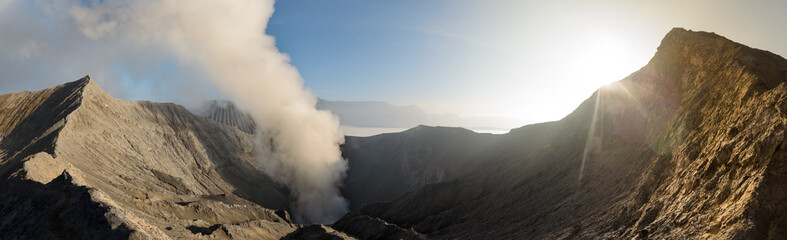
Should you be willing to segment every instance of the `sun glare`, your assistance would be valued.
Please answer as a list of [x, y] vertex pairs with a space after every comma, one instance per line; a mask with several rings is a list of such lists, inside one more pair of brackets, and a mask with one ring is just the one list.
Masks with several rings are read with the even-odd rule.
[[597, 88], [623, 78], [644, 64], [636, 61], [636, 56], [633, 56], [636, 51], [628, 43], [618, 40], [618, 38], [608, 35], [601, 35], [596, 39], [590, 40], [589, 48], [584, 54], [585, 61], [581, 61], [585, 64], [584, 68], [588, 74], [588, 83], [593, 85]]
[[597, 89], [622, 79], [636, 71], [647, 63], [647, 59], [651, 57], [647, 52], [637, 48], [632, 44], [622, 39], [626, 39], [610, 33], [604, 33], [590, 36], [583, 41], [585, 41], [581, 48], [577, 52], [571, 53], [563, 53], [572, 55], [576, 58], [568, 62], [566, 71], [560, 77], [567, 79], [571, 82], [572, 87], [561, 89], [564, 93], [566, 97], [560, 99], [566, 102], [561, 102], [559, 106], [568, 106], [570, 111], [589, 96]]
[[[545, 80], [538, 83], [543, 91], [535, 93], [541, 95], [529, 96], [520, 96], [520, 102], [542, 101], [542, 105], [516, 113], [523, 119], [528, 119], [540, 121], [549, 121], [558, 120], [572, 111], [583, 101], [589, 97], [597, 89], [624, 78], [645, 65], [651, 56], [649, 51], [645, 51], [646, 46], [639, 46], [616, 34], [606, 31], [588, 31], [584, 34], [577, 35], [578, 39], [569, 41], [571, 46], [559, 49], [555, 52], [540, 53], [543, 55], [555, 55], [563, 57], [554, 60], [548, 64], [561, 67], [552, 71], [541, 69], [536, 67], [523, 70], [521, 78], [530, 77], [536, 72], [542, 72], [535, 77]], [[528, 84], [522, 88], [532, 88], [533, 82]], [[511, 106], [507, 109], [522, 109], [517, 106]]]

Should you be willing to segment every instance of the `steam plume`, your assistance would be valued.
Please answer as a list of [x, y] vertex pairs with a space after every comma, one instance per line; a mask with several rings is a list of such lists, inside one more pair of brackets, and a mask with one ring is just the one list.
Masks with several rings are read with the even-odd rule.
[[[76, 42], [83, 41], [100, 46], [101, 53], [92, 53], [104, 61], [115, 61], [120, 64], [138, 55], [131, 53], [123, 53], [116, 49], [139, 49], [148, 52], [161, 52], [160, 58], [173, 58], [180, 67], [193, 69], [231, 98], [242, 109], [249, 112], [258, 124], [256, 143], [258, 159], [271, 177], [289, 186], [297, 200], [292, 204], [296, 221], [324, 223], [335, 220], [347, 211], [345, 201], [337, 192], [347, 167], [338, 147], [344, 141], [337, 119], [331, 113], [314, 109], [316, 98], [303, 87], [302, 80], [296, 69], [290, 65], [288, 57], [277, 50], [273, 37], [265, 34], [267, 23], [273, 12], [274, 0], [207, 0], [203, 1], [183, 0], [137, 1], [106, 0], [89, 3], [48, 1], [37, 2], [48, 16], [59, 22], [58, 27], [70, 29], [60, 37], [78, 46], [87, 47]], [[44, 47], [54, 48], [65, 47], [55, 41], [42, 40]], [[9, 9], [0, 9], [4, 13]]]

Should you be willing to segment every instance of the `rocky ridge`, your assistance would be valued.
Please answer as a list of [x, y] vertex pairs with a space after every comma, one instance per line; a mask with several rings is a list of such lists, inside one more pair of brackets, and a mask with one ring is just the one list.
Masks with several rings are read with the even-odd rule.
[[252, 149], [252, 138], [249, 134], [192, 114], [183, 107], [173, 104], [145, 102], [129, 102], [113, 98], [101, 90], [89, 77], [42, 91], [0, 95], [0, 176], [3, 182], [0, 204], [0, 230], [4, 237], [61, 238], [85, 237], [90, 238], [172, 239], [179, 238], [195, 239], [204, 238], [276, 239], [288, 234], [298, 228], [289, 220], [287, 189], [269, 179], [256, 164]]
[[[475, 161], [484, 162], [467, 174], [450, 181], [427, 185], [391, 201], [365, 205], [339, 220], [333, 227], [359, 237], [371, 239], [393, 239], [375, 234], [384, 226], [434, 239], [567, 239], [651, 239], [782, 239], [787, 237], [786, 207], [787, 187], [787, 141], [784, 136], [787, 114], [787, 60], [768, 52], [747, 47], [712, 33], [674, 29], [667, 34], [649, 64], [625, 79], [598, 90], [572, 113], [560, 121], [525, 126], [501, 137], [483, 156], [476, 157]], [[466, 154], [457, 146], [458, 155]]]

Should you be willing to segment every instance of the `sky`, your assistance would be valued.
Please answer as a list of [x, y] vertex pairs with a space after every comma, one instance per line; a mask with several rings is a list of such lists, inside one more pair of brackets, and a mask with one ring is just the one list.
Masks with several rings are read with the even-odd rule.
[[276, 36], [279, 49], [291, 56], [293, 65], [297, 66], [309, 88], [320, 97], [333, 100], [380, 100], [402, 105], [414, 104], [433, 112], [453, 112], [463, 116], [498, 116], [519, 118], [525, 123], [558, 120], [571, 111], [600, 86], [623, 78], [647, 64], [665, 34], [674, 27], [714, 32], [750, 46], [769, 50], [783, 56], [787, 53], [787, 14], [782, 14], [787, 7], [784, 1], [532, 1], [506, 0], [484, 1], [453, 0], [347, 1], [279, 0], [268, 28], [269, 34]]
[[[495, 116], [521, 119], [522, 124], [558, 120], [570, 112], [599, 87], [623, 78], [647, 64], [665, 34], [674, 27], [713, 32], [749, 46], [767, 50], [783, 56], [787, 56], [787, 14], [783, 14], [787, 4], [783, 1], [587, 1], [459, 0], [410, 0], [388, 1], [348, 0], [285, 0], [276, 2], [274, 12], [265, 31], [275, 39], [278, 50], [288, 55], [293, 66], [299, 71], [305, 85], [315, 96], [331, 100], [378, 100], [400, 105], [415, 105], [434, 113], [455, 113], [461, 116]], [[91, 74], [104, 89], [114, 96], [130, 100], [148, 100], [193, 105], [205, 99], [224, 98], [208, 81], [191, 81], [206, 78], [200, 70], [182, 64], [180, 60], [142, 48], [124, 52], [110, 65], [88, 52], [104, 50], [76, 43], [62, 44], [57, 48], [47, 47], [46, 42], [59, 41], [46, 33], [61, 31], [67, 23], [56, 17], [46, 17], [43, 1], [16, 2], [0, 0], [0, 73], [0, 93], [40, 89]], [[132, 59], [155, 59], [155, 61], [136, 61]]]

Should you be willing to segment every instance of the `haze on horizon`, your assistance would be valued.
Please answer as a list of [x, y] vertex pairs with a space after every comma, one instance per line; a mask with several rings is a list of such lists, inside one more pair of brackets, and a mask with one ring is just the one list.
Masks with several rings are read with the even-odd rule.
[[[521, 119], [521, 125], [561, 119], [600, 86], [623, 78], [645, 65], [655, 52], [662, 37], [673, 27], [715, 32], [753, 47], [769, 50], [783, 56], [787, 55], [787, 30], [783, 25], [787, 20], [782, 11], [787, 8], [787, 3], [774, 1], [741, 2], [737, 1], [662, 1], [658, 2], [568, 1], [555, 2], [503, 0], [493, 1], [408, 0], [400, 1], [319, 1], [291, 0], [277, 2], [266, 32], [275, 38], [278, 49], [287, 54], [314, 95], [328, 100], [383, 101], [399, 105], [415, 105], [431, 113], [455, 113], [461, 116], [489, 116]], [[54, 46], [52, 32], [63, 31], [68, 23], [45, 17], [30, 19], [24, 17], [48, 11], [42, 1], [17, 2], [0, 0], [0, 31], [13, 34], [0, 34], [0, 94], [25, 90], [38, 90], [90, 74], [112, 95], [126, 99], [171, 102], [192, 106], [208, 99], [223, 98], [205, 79], [203, 71], [189, 67], [173, 57], [132, 49], [121, 51], [115, 61], [106, 62], [99, 53], [103, 51], [66, 32], [67, 42]]]

